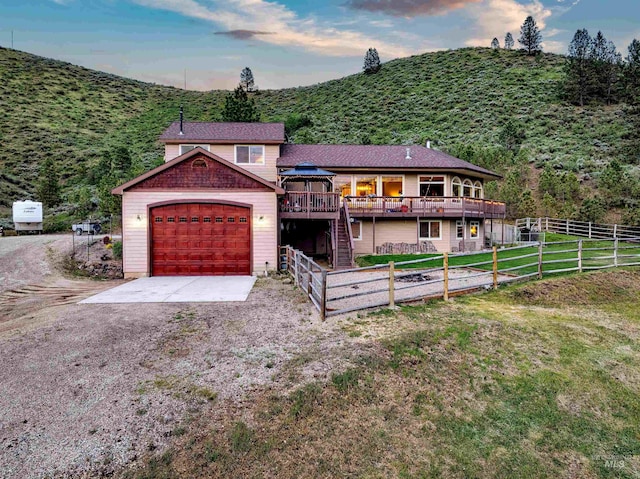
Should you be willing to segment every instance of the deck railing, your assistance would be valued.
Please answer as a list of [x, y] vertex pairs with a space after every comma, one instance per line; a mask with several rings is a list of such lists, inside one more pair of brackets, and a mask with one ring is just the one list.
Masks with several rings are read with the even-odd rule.
[[[394, 197], [384, 196], [358, 197], [348, 196], [343, 199], [350, 210], [352, 216], [401, 216], [405, 215], [414, 216], [470, 216], [500, 218], [504, 217], [506, 209], [503, 202], [473, 198], [455, 197]], [[334, 213], [340, 210], [340, 197], [337, 193], [301, 192], [286, 192], [280, 204], [280, 212], [297, 213], [301, 216], [311, 213]]]
[[435, 216], [439, 214], [453, 216], [504, 217], [505, 211], [505, 203], [491, 200], [458, 197], [379, 197], [347, 197], [352, 216], [368, 215], [395, 216], [403, 214], [426, 216]]

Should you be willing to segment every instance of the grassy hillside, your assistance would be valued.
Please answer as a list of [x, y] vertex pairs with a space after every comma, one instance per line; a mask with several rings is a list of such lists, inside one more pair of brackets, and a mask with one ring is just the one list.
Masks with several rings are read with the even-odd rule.
[[[309, 87], [257, 92], [254, 97], [265, 121], [284, 120], [291, 112], [307, 115], [314, 124], [296, 132], [296, 142], [379, 143], [423, 143], [429, 139], [436, 148], [449, 149], [460, 143], [496, 144], [499, 131], [507, 118], [519, 118], [525, 126], [527, 137], [524, 144], [538, 165], [548, 162], [573, 171], [594, 172], [614, 157], [629, 163], [627, 148], [631, 132], [625, 105], [577, 108], [558, 100], [558, 84], [562, 77], [563, 57], [549, 54], [533, 58], [515, 52], [484, 49], [463, 49], [415, 56], [386, 63], [377, 75], [355, 75]], [[117, 145], [127, 145], [139, 167], [148, 168], [161, 156], [160, 146], [155, 141], [160, 132], [178, 115], [178, 105], [184, 104], [188, 120], [216, 120], [226, 91], [192, 92], [135, 81], [8, 49], [0, 49], [0, 103], [3, 113], [0, 117], [0, 207], [10, 205], [12, 201], [34, 195], [39, 166], [46, 157], [53, 157], [61, 167], [66, 193], [86, 181], [86, 172], [95, 166], [106, 151]]]

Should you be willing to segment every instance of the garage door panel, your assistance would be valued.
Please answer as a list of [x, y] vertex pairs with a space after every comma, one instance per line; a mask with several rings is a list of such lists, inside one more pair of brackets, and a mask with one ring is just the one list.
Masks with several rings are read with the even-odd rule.
[[251, 273], [251, 230], [249, 208], [231, 205], [200, 203], [187, 203], [153, 208], [151, 212], [152, 238], [152, 274], [157, 276], [164, 275], [243, 275]]

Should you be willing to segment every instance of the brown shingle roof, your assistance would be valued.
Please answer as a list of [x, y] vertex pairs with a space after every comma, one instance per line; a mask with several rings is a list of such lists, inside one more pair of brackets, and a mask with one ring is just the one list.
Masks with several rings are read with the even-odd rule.
[[160, 141], [171, 142], [176, 141], [230, 143], [244, 142], [249, 143], [255, 142], [266, 143], [284, 143], [284, 123], [239, 123], [229, 122], [225, 123], [203, 122], [183, 122], [183, 135], [180, 135], [180, 122], [173, 122], [163, 133], [160, 137]]
[[[281, 155], [277, 162], [277, 168], [290, 168], [301, 162], [310, 162], [321, 168], [329, 169], [334, 168], [407, 169], [465, 170], [484, 177], [499, 178], [498, 174], [436, 150], [421, 146], [383, 145], [307, 145], [285, 144], [281, 148]], [[409, 148], [410, 158], [407, 158], [407, 148]]]

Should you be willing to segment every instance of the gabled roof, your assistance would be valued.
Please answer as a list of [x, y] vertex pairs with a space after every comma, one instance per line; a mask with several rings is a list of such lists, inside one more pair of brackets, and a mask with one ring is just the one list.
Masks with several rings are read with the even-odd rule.
[[417, 169], [460, 171], [466, 171], [485, 178], [501, 178], [498, 174], [442, 152], [421, 146], [383, 145], [311, 145], [284, 144], [281, 148], [281, 155], [277, 161], [277, 168], [290, 168], [301, 162], [309, 162], [328, 170], [342, 168], [355, 169], [359, 168], [376, 169], [402, 169], [406, 170]]
[[155, 168], [113, 189], [110, 193], [121, 195], [128, 189], [181, 163], [194, 157], [203, 155], [210, 159], [219, 163], [271, 189], [277, 194], [284, 194], [285, 190], [266, 180], [216, 155], [198, 147]]
[[195, 142], [212, 143], [258, 143], [279, 144], [284, 143], [285, 135], [283, 123], [252, 123], [230, 122], [183, 122], [182, 135], [180, 135], [180, 122], [173, 122], [162, 134], [159, 139], [164, 142], [180, 142], [191, 143]]

